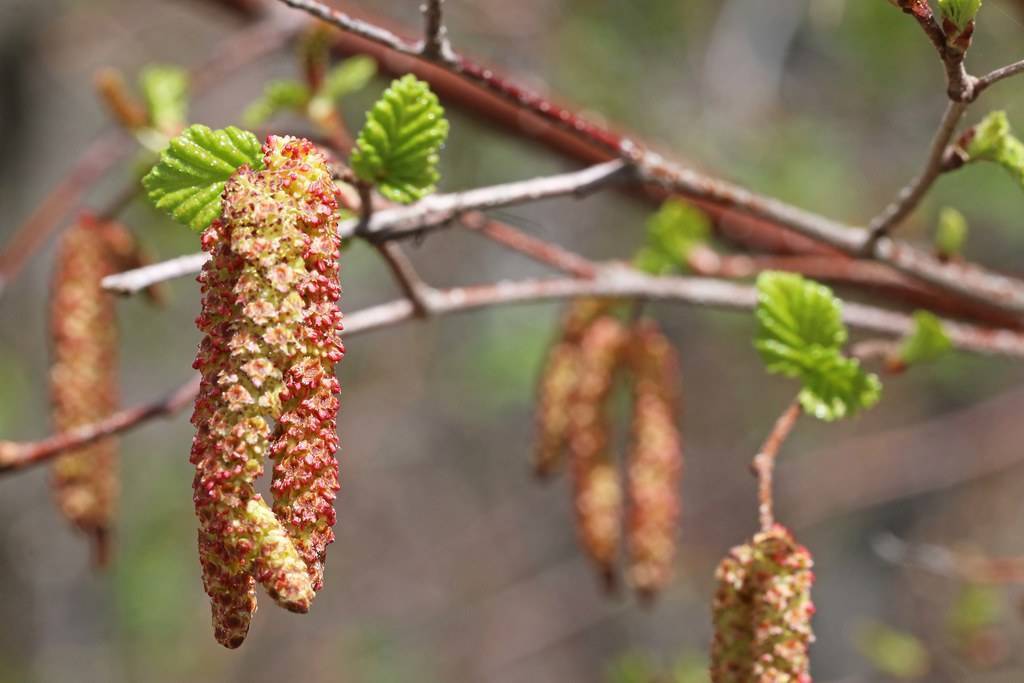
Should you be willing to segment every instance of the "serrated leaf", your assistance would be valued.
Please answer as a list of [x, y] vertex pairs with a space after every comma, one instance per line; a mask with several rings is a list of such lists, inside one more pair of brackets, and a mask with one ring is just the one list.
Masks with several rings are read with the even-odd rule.
[[350, 57], [331, 69], [326, 76], [322, 88], [321, 94], [332, 100], [336, 100], [366, 87], [377, 73], [377, 65], [374, 59], [364, 55]]
[[907, 364], [926, 362], [935, 360], [949, 351], [952, 347], [952, 343], [945, 331], [940, 320], [932, 314], [926, 311], [916, 311], [913, 316], [915, 325], [913, 331], [904, 342], [900, 350], [900, 358]]
[[702, 211], [681, 200], [672, 199], [663, 203], [659, 210], [647, 220], [647, 244], [637, 253], [634, 263], [636, 268], [655, 275], [661, 275], [684, 270], [690, 253], [694, 248], [707, 242], [711, 230], [710, 221]]
[[952, 22], [962, 32], [970, 22], [974, 20], [982, 5], [982, 0], [937, 0], [942, 16]]
[[947, 207], [942, 209], [939, 215], [938, 226], [935, 239], [935, 247], [939, 255], [945, 258], [950, 258], [960, 255], [968, 234], [968, 225], [965, 217], [957, 209]]
[[410, 74], [393, 82], [368, 113], [350, 160], [350, 165], [360, 179], [375, 186], [386, 197], [400, 203], [410, 203], [432, 192], [439, 177], [436, 167], [439, 160], [438, 152], [447, 137], [448, 125], [443, 109], [427, 84]]
[[145, 99], [149, 115], [150, 125], [157, 130], [169, 134], [177, 132], [187, 122], [189, 76], [187, 71], [179, 67], [162, 65], [152, 65], [144, 68], [139, 75], [139, 85]]
[[290, 110], [299, 110], [308, 103], [311, 95], [308, 87], [303, 83], [292, 80], [276, 80], [267, 83], [261, 96], [247, 107], [242, 118], [245, 125], [251, 127], [259, 126], [281, 111]]
[[226, 182], [239, 167], [247, 165], [255, 169], [262, 168], [261, 142], [252, 133], [230, 126], [221, 130], [212, 130], [205, 126], [196, 124], [189, 127], [183, 133], [172, 139], [166, 149], [161, 153], [159, 161], [142, 180], [150, 201], [177, 221], [197, 231], [204, 229], [220, 214], [222, 193]]
[[804, 410], [817, 418], [828, 421], [842, 418], [875, 404], [880, 396], [881, 384], [876, 376], [864, 372], [857, 361], [842, 355], [841, 348], [847, 339], [847, 331], [842, 319], [841, 303], [827, 287], [791, 273], [765, 272], [757, 279], [758, 303], [756, 312], [759, 328], [755, 344], [769, 372], [800, 380], [803, 386], [799, 397]]

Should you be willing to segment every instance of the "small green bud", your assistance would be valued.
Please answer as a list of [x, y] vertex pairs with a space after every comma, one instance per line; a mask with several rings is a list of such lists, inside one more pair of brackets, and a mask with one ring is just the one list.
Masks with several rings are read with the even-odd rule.
[[982, 0], [938, 0], [938, 4], [943, 18], [954, 24], [961, 32], [965, 30], [971, 22], [973, 22], [982, 5]]
[[939, 215], [938, 226], [935, 238], [935, 248], [940, 257], [947, 259], [960, 255], [968, 233], [968, 224], [962, 213], [950, 206], [942, 209]]

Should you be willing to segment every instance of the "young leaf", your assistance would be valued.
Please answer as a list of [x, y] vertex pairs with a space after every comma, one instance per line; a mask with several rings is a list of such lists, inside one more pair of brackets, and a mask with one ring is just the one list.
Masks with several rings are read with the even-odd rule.
[[913, 314], [915, 326], [913, 331], [904, 342], [899, 353], [900, 359], [907, 364], [932, 361], [940, 357], [952, 348], [952, 344], [939, 319], [928, 311], [918, 311]]
[[832, 421], [855, 413], [876, 403], [882, 388], [877, 377], [862, 370], [856, 360], [842, 356], [841, 348], [847, 339], [847, 330], [842, 320], [841, 303], [827, 287], [790, 273], [766, 272], [759, 277], [757, 284], [759, 298], [756, 313], [759, 329], [755, 344], [769, 372], [801, 380], [803, 387], [799, 397], [803, 407], [809, 414], [823, 420]]
[[974, 20], [982, 5], [982, 0], [938, 0], [940, 11], [943, 17], [951, 22], [961, 31], [967, 28], [968, 24]]
[[976, 128], [966, 150], [970, 161], [986, 160], [1000, 165], [1020, 183], [1024, 186], [1024, 143], [1013, 135], [1005, 111], [991, 112]]
[[246, 126], [255, 127], [263, 123], [282, 110], [298, 110], [305, 106], [309, 100], [311, 95], [308, 87], [303, 83], [292, 80], [276, 80], [267, 83], [261, 96], [247, 107], [243, 115], [243, 122]]
[[220, 214], [221, 197], [226, 181], [240, 167], [247, 164], [254, 169], [262, 168], [262, 155], [260, 142], [252, 133], [233, 127], [220, 130], [212, 130], [205, 126], [196, 124], [189, 127], [180, 135], [172, 139], [161, 155], [159, 161], [142, 180], [150, 201], [177, 221], [197, 231], [204, 229]]
[[139, 84], [146, 102], [151, 126], [156, 130], [172, 135], [185, 125], [187, 118], [189, 81], [187, 72], [182, 68], [173, 66], [153, 65], [143, 69], [139, 77]]
[[320, 94], [332, 100], [336, 100], [366, 87], [377, 73], [377, 65], [374, 59], [367, 56], [361, 55], [349, 58], [331, 69], [327, 74]]
[[940, 211], [938, 226], [935, 238], [935, 246], [938, 253], [941, 257], [946, 259], [959, 256], [967, 237], [968, 227], [965, 217], [957, 210], [948, 206]]
[[688, 256], [694, 248], [707, 242], [710, 234], [710, 222], [703, 212], [687, 203], [676, 199], [670, 199], [664, 203], [658, 211], [650, 217], [647, 223], [647, 244], [639, 250], [634, 259], [634, 265], [639, 269], [654, 275], [662, 275], [683, 270], [686, 266]]
[[432, 192], [439, 177], [437, 169], [438, 152], [447, 137], [448, 125], [443, 109], [427, 84], [410, 74], [392, 83], [368, 113], [350, 160], [350, 165], [360, 179], [374, 185], [384, 196], [401, 203], [410, 203]]

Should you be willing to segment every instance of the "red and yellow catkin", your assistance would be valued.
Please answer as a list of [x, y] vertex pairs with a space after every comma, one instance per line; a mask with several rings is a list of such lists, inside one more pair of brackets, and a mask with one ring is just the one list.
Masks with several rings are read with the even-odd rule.
[[560, 339], [549, 349], [538, 384], [536, 423], [537, 439], [532, 465], [535, 474], [541, 478], [547, 478], [556, 473], [560, 466], [568, 435], [570, 401], [579, 379], [580, 351], [580, 341], [590, 323], [609, 308], [608, 302], [596, 299], [578, 299], [569, 306], [563, 318]]
[[786, 529], [777, 525], [768, 531], [757, 534], [750, 543], [733, 548], [719, 566], [716, 573], [718, 587], [713, 603], [714, 638], [712, 644], [711, 678], [714, 683], [811, 683], [808, 650], [814, 639], [810, 624], [815, 610], [811, 598], [811, 588], [814, 580], [812, 559], [807, 549], [797, 543]]
[[651, 598], [667, 584], [672, 576], [676, 548], [680, 510], [680, 480], [682, 472], [682, 450], [680, 433], [677, 425], [679, 364], [673, 347], [653, 321], [642, 321], [633, 326], [629, 343], [628, 360], [633, 379], [633, 411], [631, 441], [627, 459], [629, 582], [642, 598]]
[[611, 427], [606, 404], [612, 388], [615, 372], [621, 362], [627, 335], [626, 331], [616, 318], [606, 316], [595, 319], [585, 330], [580, 340], [579, 376], [569, 407], [568, 448], [578, 535], [584, 549], [596, 566], [609, 589], [614, 587], [616, 562], [621, 531], [622, 494], [618, 469], [609, 455]]
[[[199, 551], [206, 591], [210, 595], [216, 639], [227, 647], [238, 647], [244, 639], [256, 606], [255, 583], [259, 581], [278, 604], [292, 611], [306, 612], [321, 582], [324, 549], [333, 539], [333, 499], [338, 489], [336, 419], [339, 387], [332, 370], [343, 354], [340, 332], [338, 271], [337, 196], [324, 158], [308, 140], [271, 136], [264, 147], [264, 171], [242, 167], [225, 188], [222, 215], [203, 233], [202, 246], [212, 256], [200, 276], [204, 306], [196, 324], [204, 334], [195, 363], [203, 378], [192, 421], [196, 428], [190, 461], [195, 465], [194, 499], [199, 520]], [[255, 490], [255, 481], [262, 474], [265, 455], [274, 459], [273, 510]]]
[[[134, 240], [120, 225], [83, 216], [76, 225], [65, 232], [61, 239], [52, 283], [50, 322], [53, 361], [50, 372], [53, 423], [56, 429], [61, 432], [105, 418], [115, 410], [118, 402], [116, 302], [101, 287], [102, 278], [114, 272], [134, 247]], [[116, 439], [108, 438], [60, 456], [52, 465], [52, 485], [56, 502], [61, 512], [73, 525], [93, 539], [94, 555], [97, 564], [103, 565], [107, 559], [109, 539], [119, 491]]]

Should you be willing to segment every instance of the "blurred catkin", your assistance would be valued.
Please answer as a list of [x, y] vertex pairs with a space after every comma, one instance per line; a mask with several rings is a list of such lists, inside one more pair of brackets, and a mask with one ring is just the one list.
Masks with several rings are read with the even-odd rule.
[[[306, 612], [321, 581], [323, 548], [332, 540], [333, 499], [338, 486], [334, 454], [338, 387], [332, 367], [342, 356], [337, 277], [337, 195], [323, 156], [306, 140], [271, 136], [264, 147], [265, 170], [256, 172], [244, 167], [231, 178], [225, 190], [222, 215], [203, 234], [203, 249], [213, 255], [200, 276], [204, 306], [196, 324], [205, 333], [195, 364], [203, 379], [192, 420], [197, 429], [190, 460], [196, 467], [194, 499], [199, 520], [199, 551], [217, 639], [227, 647], [238, 647], [245, 638], [255, 606], [254, 583], [259, 580], [278, 604], [292, 611]], [[268, 454], [276, 458], [273, 511], [255, 491], [255, 481], [263, 472], [263, 457]], [[270, 420], [278, 421], [272, 433]]]
[[606, 311], [611, 304], [605, 300], [584, 298], [574, 301], [563, 315], [559, 340], [549, 349], [538, 383], [536, 423], [537, 441], [533, 456], [533, 470], [538, 477], [546, 478], [558, 471], [568, 436], [570, 399], [579, 379], [580, 341], [585, 331], [594, 319]]
[[568, 448], [578, 535], [585, 550], [610, 588], [614, 587], [615, 567], [621, 531], [622, 495], [619, 473], [608, 453], [611, 427], [606, 405], [612, 388], [615, 373], [622, 359], [627, 333], [621, 324], [613, 317], [605, 316], [597, 319], [586, 328], [580, 341], [579, 377], [570, 403]]
[[[102, 278], [116, 271], [133, 248], [134, 242], [122, 226], [84, 216], [61, 237], [52, 283], [50, 322], [53, 360], [50, 375], [54, 427], [61, 432], [105, 418], [115, 410], [118, 404], [117, 337], [115, 302], [101, 287]], [[80, 449], [62, 454], [52, 465], [52, 485], [57, 505], [64, 516], [81, 531], [92, 537], [96, 562], [101, 565], [107, 560], [109, 538], [118, 497], [117, 450], [115, 439], [107, 438]]]
[[676, 550], [680, 504], [679, 484], [682, 472], [682, 453], [681, 438], [677, 424], [679, 364], [674, 348], [653, 321], [641, 321], [633, 326], [629, 345], [628, 360], [633, 382], [633, 412], [631, 441], [627, 459], [629, 510], [628, 520], [629, 582], [642, 597], [651, 598], [671, 580]]
[[759, 533], [749, 543], [733, 548], [715, 571], [718, 586], [713, 603], [714, 638], [712, 644], [711, 678], [714, 683], [810, 683], [808, 649], [813, 640], [811, 625], [814, 608], [811, 598], [811, 588], [814, 580], [812, 559], [807, 549], [798, 544], [786, 529], [777, 525], [768, 531]]

